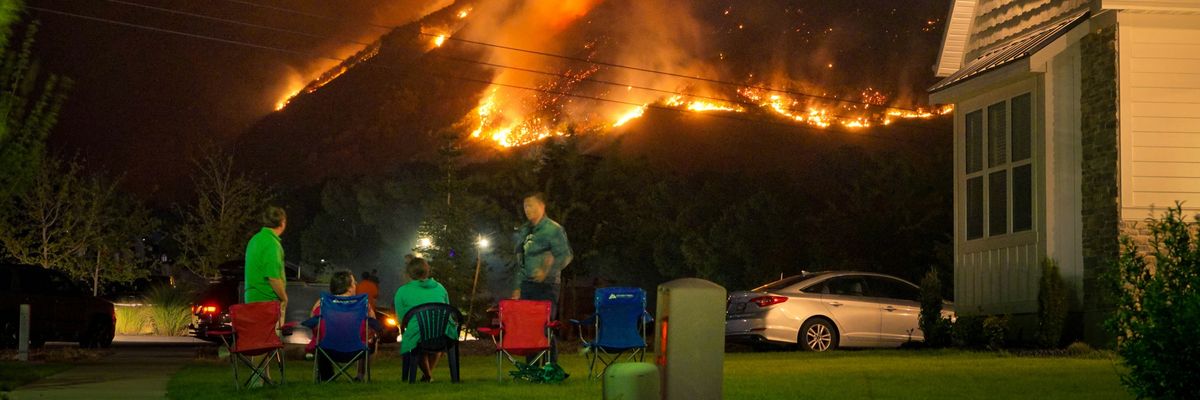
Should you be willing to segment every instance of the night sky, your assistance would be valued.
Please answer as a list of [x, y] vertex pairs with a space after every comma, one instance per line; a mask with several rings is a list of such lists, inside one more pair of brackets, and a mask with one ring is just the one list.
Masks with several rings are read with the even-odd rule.
[[[124, 175], [125, 188], [146, 198], [172, 201], [187, 193], [188, 158], [211, 146], [227, 147], [272, 110], [289, 85], [309, 80], [329, 65], [327, 61], [144, 30], [29, 10], [29, 14], [42, 22], [35, 49], [44, 69], [73, 78], [75, 86], [51, 140], [51, 149], [62, 156], [80, 155], [90, 168]], [[760, 73], [764, 68], [803, 78], [804, 84], [838, 93], [856, 93], [870, 88], [886, 94], [890, 103], [908, 106], [924, 103], [923, 89], [935, 81], [930, 71], [940, 42], [949, 0], [900, 2], [889, 0], [839, 1], [724, 1], [676, 2], [692, 8], [711, 50], [705, 63], [727, 63], [721, 73], [736, 77]], [[106, 0], [31, 0], [28, 5], [108, 19], [338, 57], [350, 55], [346, 40], [369, 42], [385, 32], [370, 24], [393, 26], [406, 23], [446, 5], [448, 1], [303, 0], [289, 1], [253, 0], [247, 1], [319, 15], [338, 16], [336, 21], [307, 17], [230, 1], [134, 0], [130, 2], [328, 36], [337, 36], [343, 40], [323, 40], [165, 13]]]

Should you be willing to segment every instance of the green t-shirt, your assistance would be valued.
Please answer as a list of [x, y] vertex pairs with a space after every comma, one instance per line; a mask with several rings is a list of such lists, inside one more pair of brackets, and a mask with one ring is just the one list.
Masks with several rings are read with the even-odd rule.
[[275, 293], [267, 279], [272, 278], [283, 280], [286, 285], [286, 277], [284, 273], [284, 254], [280, 239], [271, 229], [265, 227], [252, 237], [247, 246], [245, 257], [245, 279], [244, 283], [245, 293], [244, 299], [245, 303], [282, 300]]
[[[413, 280], [397, 289], [394, 298], [394, 303], [397, 319], [404, 318], [408, 311], [417, 306], [428, 303], [449, 303], [448, 292], [443, 286], [432, 278], [421, 280]], [[414, 329], [416, 325], [408, 327], [402, 334], [400, 350], [402, 354], [411, 351], [420, 340], [421, 334], [418, 329]], [[448, 337], [456, 339], [457, 325], [450, 324], [444, 334]]]

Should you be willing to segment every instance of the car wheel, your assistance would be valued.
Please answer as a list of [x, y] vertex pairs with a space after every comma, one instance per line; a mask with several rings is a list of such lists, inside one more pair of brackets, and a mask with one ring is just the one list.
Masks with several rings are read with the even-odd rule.
[[836, 329], [830, 321], [820, 318], [814, 318], [805, 322], [800, 329], [798, 336], [798, 344], [802, 350], [820, 352], [831, 350], [836, 348], [838, 344], [838, 334]]
[[[79, 342], [80, 348], [95, 348], [101, 346], [105, 341], [105, 334], [110, 331], [109, 324], [102, 318], [96, 317], [90, 321], [85, 331], [80, 334]], [[108, 335], [108, 342], [111, 343], [111, 335]]]

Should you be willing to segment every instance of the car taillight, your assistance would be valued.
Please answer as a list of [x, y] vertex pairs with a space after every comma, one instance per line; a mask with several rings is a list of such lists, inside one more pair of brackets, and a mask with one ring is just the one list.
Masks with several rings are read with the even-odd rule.
[[210, 314], [216, 314], [219, 308], [214, 305], [207, 305], [209, 306], [204, 306], [202, 309], [203, 313]]
[[788, 301], [788, 297], [782, 296], [776, 296], [768, 295], [766, 296], [762, 296], [751, 299], [750, 301], [754, 303], [759, 307], [764, 307]]

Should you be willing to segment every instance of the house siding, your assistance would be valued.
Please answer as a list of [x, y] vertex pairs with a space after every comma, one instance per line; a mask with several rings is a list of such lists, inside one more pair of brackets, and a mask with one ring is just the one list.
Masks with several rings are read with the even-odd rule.
[[965, 60], [972, 60], [981, 56], [997, 46], [1023, 34], [1053, 23], [1061, 18], [1089, 7], [1091, 0], [980, 0], [976, 6], [975, 17], [971, 27], [970, 39], [965, 50]]
[[1159, 213], [1181, 200], [1187, 210], [1200, 211], [1200, 15], [1164, 15], [1121, 13], [1118, 20], [1120, 49], [1119, 58], [1121, 105], [1121, 149], [1122, 190], [1121, 207], [1123, 220], [1139, 221]]
[[1111, 337], [1103, 330], [1103, 322], [1110, 315], [1111, 303], [1103, 277], [1110, 270], [1118, 255], [1118, 240], [1120, 220], [1118, 201], [1118, 108], [1116, 27], [1108, 27], [1085, 36], [1081, 41], [1081, 173], [1082, 252], [1084, 272], [1083, 319], [1085, 340], [1094, 344], [1105, 344]]

